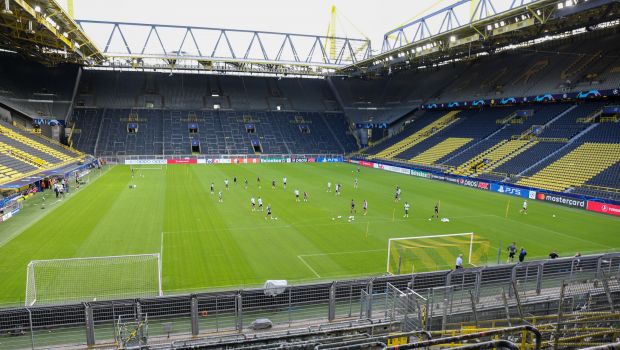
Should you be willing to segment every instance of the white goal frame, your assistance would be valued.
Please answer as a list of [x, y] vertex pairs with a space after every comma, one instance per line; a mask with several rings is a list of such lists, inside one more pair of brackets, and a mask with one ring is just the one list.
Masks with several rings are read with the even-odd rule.
[[157, 292], [158, 296], [163, 296], [162, 283], [162, 261], [160, 253], [153, 253], [151, 254], [139, 254], [127, 255], [105, 256], [90, 257], [68, 258], [55, 259], [37, 260], [33, 260], [28, 263], [26, 270], [25, 306], [28, 307], [33, 306], [37, 300], [36, 280], [35, 265], [55, 262], [84, 261], [94, 261], [116, 259], [137, 258], [152, 257], [157, 259]]
[[474, 237], [474, 232], [470, 232], [466, 233], [446, 234], [440, 235], [436, 235], [418, 236], [412, 237], [392, 238], [388, 239], [387, 259], [386, 266], [386, 272], [389, 273], [391, 246], [391, 241], [410, 240], [422, 239], [437, 238], [449, 237], [462, 236], [470, 236], [469, 250], [468, 257], [468, 263], [471, 264], [472, 255], [473, 251]]

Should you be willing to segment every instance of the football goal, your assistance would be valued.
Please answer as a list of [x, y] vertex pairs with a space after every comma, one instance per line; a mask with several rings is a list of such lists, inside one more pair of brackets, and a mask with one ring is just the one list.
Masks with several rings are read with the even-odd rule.
[[43, 260], [32, 260], [27, 267], [27, 272], [25, 305], [55, 305], [91, 301], [162, 296], [161, 261], [160, 254], [142, 254], [138, 255], [110, 256]]
[[441, 270], [454, 269], [457, 256], [463, 254], [463, 265], [467, 267], [484, 265], [487, 263], [490, 246], [490, 242], [478, 237], [473, 233], [450, 234], [414, 237], [394, 238], [388, 240], [387, 272], [394, 275]]

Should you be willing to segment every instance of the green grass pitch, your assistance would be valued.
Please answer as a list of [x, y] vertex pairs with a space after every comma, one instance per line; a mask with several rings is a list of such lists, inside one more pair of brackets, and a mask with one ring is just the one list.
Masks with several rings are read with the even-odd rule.
[[[295, 282], [381, 274], [386, 270], [387, 244], [389, 238], [471, 232], [489, 241], [491, 246], [490, 263], [495, 263], [498, 246], [502, 242], [502, 261], [506, 260], [506, 246], [513, 241], [529, 250], [527, 259], [544, 258], [554, 249], [562, 256], [572, 256], [577, 250], [583, 253], [608, 251], [620, 248], [620, 219], [531, 200], [528, 215], [518, 214], [523, 199], [367, 168], [360, 169], [358, 190], [353, 185], [358, 168], [348, 164], [261, 164], [257, 165], [171, 165], [161, 170], [138, 170], [133, 180], [128, 166], [116, 166], [84, 188], [58, 203], [48, 194], [46, 209], [41, 210], [41, 194], [26, 202], [22, 213], [0, 226], [0, 305], [24, 302], [26, 267], [30, 260], [151, 253], [162, 253], [163, 289], [165, 294], [220, 288], [233, 288], [261, 285], [266, 279], [284, 279]], [[266, 212], [251, 212], [250, 196], [262, 196], [265, 204], [272, 204], [274, 220], [265, 220]], [[441, 216], [449, 218], [451, 222], [429, 221], [435, 201], [441, 201]], [[342, 197], [326, 191], [327, 181], [343, 184]], [[309, 202], [295, 202], [293, 189], [309, 192]], [[348, 222], [351, 198], [355, 200], [358, 211], [354, 221]], [[409, 219], [403, 218], [403, 201], [411, 202], [412, 210]], [[402, 202], [394, 203], [394, 189], [398, 184], [402, 189]], [[362, 202], [365, 198], [369, 204], [368, 216], [362, 216]], [[217, 201], [218, 190], [223, 190], [223, 204]], [[209, 189], [211, 181], [215, 183], [216, 193], [211, 195]], [[282, 189], [282, 179], [287, 176], [288, 188]], [[230, 190], [223, 189], [226, 177], [230, 182]], [[260, 176], [263, 189], [258, 189], [256, 180]], [[248, 178], [249, 188], [244, 189], [243, 178]], [[271, 179], [276, 179], [277, 189], [271, 187]], [[504, 217], [509, 202], [509, 216]], [[137, 189], [128, 188], [135, 182]]]

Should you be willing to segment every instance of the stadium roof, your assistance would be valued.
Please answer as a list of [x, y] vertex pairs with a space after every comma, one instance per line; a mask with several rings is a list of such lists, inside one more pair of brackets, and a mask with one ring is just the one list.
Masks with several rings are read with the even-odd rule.
[[44, 1], [23, 0], [3, 1], [0, 13], [0, 49], [16, 52], [35, 60], [50, 64], [62, 62], [70, 62], [84, 64], [98, 64], [106, 58], [69, 16], [54, 0]]
[[426, 67], [448, 61], [476, 57], [480, 54], [491, 54], [495, 51], [557, 35], [571, 35], [573, 30], [595, 30], [597, 25], [604, 24], [617, 26], [620, 15], [620, 0], [514, 0], [507, 6], [499, 7], [494, 0], [460, 0], [452, 5], [387, 32], [384, 37], [381, 53], [370, 58], [343, 68], [340, 72], [352, 75], [379, 74], [390, 73], [397, 69], [409, 69], [419, 67]]
[[[319, 76], [337, 74], [356, 76], [388, 74], [394, 70], [424, 67], [458, 59], [467, 59], [542, 38], [585, 28], [591, 29], [603, 22], [617, 21], [619, 17], [620, 0], [456, 0], [452, 5], [419, 18], [387, 32], [384, 36], [380, 52], [373, 56], [370, 40], [277, 32], [217, 28], [181, 25], [169, 25], [87, 20], [74, 20], [54, 1], [12, 0], [4, 2], [0, 16], [0, 49], [17, 52], [27, 57], [47, 63], [71, 62], [106, 69], [135, 69], [206, 71], [226, 73]], [[98, 38], [96, 42], [89, 39], [87, 32]]]

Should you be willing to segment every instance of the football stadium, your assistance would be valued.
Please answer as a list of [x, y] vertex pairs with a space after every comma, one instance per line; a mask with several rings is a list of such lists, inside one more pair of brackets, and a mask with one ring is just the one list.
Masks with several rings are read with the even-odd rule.
[[290, 3], [276, 0], [224, 4], [186, 0], [174, 4], [156, 1], [2, 0], [0, 10], [0, 349], [374, 349], [620, 349], [620, 0], [439, 0], [370, 4], [345, 0]]

